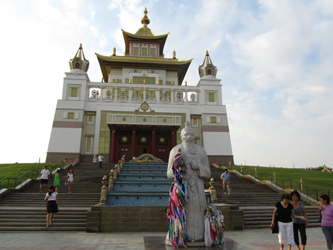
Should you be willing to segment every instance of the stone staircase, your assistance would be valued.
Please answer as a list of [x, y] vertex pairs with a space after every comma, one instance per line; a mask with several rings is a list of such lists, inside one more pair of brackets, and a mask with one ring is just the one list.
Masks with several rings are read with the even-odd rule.
[[117, 179], [114, 183], [113, 190], [108, 190], [107, 201], [107, 205], [114, 206], [168, 206], [169, 198], [168, 191], [172, 182], [171, 180], [167, 179], [166, 173], [167, 171], [167, 163], [133, 162], [126, 162], [118, 175]]
[[[40, 194], [39, 192], [39, 181], [35, 180], [31, 181], [26, 187], [4, 194], [0, 199], [0, 231], [40, 231], [44, 230], [53, 231], [86, 231], [86, 214], [92, 205], [99, 203], [102, 177], [108, 174], [111, 168], [111, 164], [104, 164], [101, 170], [96, 163], [94, 164], [79, 164], [75, 166], [60, 170], [60, 172], [63, 176], [60, 180], [62, 184], [59, 188], [59, 192], [58, 196], [59, 202], [59, 213], [54, 215], [53, 223], [46, 230], [46, 202], [44, 201], [45, 191], [44, 185]], [[64, 185], [67, 173], [70, 168], [74, 169], [75, 180], [72, 186], [72, 193], [68, 194], [68, 187]], [[53, 185], [53, 176], [49, 182], [48, 186]]]
[[[244, 229], [261, 228], [270, 228], [270, 226], [272, 219], [272, 215], [274, 210], [274, 206], [272, 207], [255, 207], [257, 208], [251, 207], [241, 207], [239, 208], [243, 210], [244, 222]], [[305, 205], [305, 209], [307, 214], [308, 220], [308, 226], [311, 227], [320, 227], [321, 225], [319, 222], [319, 217], [317, 211], [318, 211], [318, 207]]]
[[[212, 177], [214, 178], [215, 182], [214, 186], [217, 192], [217, 204], [227, 204], [240, 207], [238, 209], [243, 210], [244, 224], [244, 229], [257, 228], [270, 228], [270, 225], [275, 205], [280, 199], [282, 193], [277, 193], [265, 185], [255, 183], [247, 178], [239, 177], [235, 174], [231, 172], [231, 196], [223, 194], [223, 186], [220, 177], [224, 170], [220, 168], [211, 167]], [[320, 226], [319, 219], [317, 212], [318, 207], [309, 205], [305, 203], [305, 207], [308, 217], [309, 227], [316, 227]], [[206, 185], [210, 184], [207, 181]]]

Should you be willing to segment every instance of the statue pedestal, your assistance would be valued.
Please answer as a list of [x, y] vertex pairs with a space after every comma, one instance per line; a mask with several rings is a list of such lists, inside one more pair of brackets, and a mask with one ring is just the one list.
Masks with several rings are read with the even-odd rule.
[[[186, 244], [187, 248], [196, 247], [205, 247], [205, 242], [203, 241], [198, 242], [200, 241], [196, 242], [186, 242]], [[174, 250], [175, 248], [170, 241], [166, 238], [165, 241], [166, 249], [171, 250], [171, 249]], [[178, 247], [181, 248], [183, 247]]]
[[193, 247], [205, 247], [205, 242], [201, 241], [203, 242], [187, 242], [186, 244], [188, 248]]

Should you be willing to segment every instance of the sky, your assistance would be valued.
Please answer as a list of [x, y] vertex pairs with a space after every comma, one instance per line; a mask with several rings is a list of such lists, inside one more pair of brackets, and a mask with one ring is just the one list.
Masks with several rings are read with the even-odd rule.
[[323, 166], [333, 167], [332, 146], [333, 130], [333, 1], [329, 0], [256, 0], [151, 0], [147, 1], [137, 0], [92, 1], [87, 0], [1, 0], [0, 26], [2, 35], [0, 41], [1, 95], [0, 99], [1, 115], [0, 132], [2, 130], [0, 163], [45, 161], [57, 101], [62, 95], [63, 79], [69, 70], [69, 60], [74, 56], [81, 42], [85, 56], [90, 62], [88, 74], [91, 81], [99, 82], [102, 76], [95, 53], [103, 55], [111, 55], [114, 46], [120, 56], [124, 51], [124, 43], [121, 29], [134, 34], [142, 25], [140, 21], [146, 6], [150, 23], [148, 27], [157, 35], [170, 32], [164, 50], [165, 58], [171, 58], [174, 49], [179, 60], [194, 58], [184, 80], [190, 85], [195, 85], [199, 82], [198, 66], [202, 64], [207, 49], [213, 62], [218, 68], [217, 78], [221, 79], [223, 103], [227, 109], [231, 141], [235, 164], [302, 168]]

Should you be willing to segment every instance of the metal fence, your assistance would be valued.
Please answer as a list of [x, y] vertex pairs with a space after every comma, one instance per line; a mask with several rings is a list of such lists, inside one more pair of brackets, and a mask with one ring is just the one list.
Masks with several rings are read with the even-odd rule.
[[256, 170], [251, 169], [243, 166], [239, 166], [235, 165], [233, 166], [228, 166], [228, 168], [232, 170], [236, 170], [241, 173], [245, 175], [250, 175], [256, 178], [261, 181], [267, 180], [275, 184], [283, 189], [296, 189], [300, 191], [309, 197], [310, 197], [318, 201], [320, 199], [319, 196], [323, 194], [329, 195], [331, 191], [333, 194], [333, 189], [328, 188], [326, 189], [316, 189], [306, 185], [294, 179], [281, 179], [277, 177], [270, 173], [266, 172], [257, 173]]
[[[38, 166], [36, 166], [36, 169], [31, 169], [28, 171], [22, 174], [21, 176], [19, 172], [18, 173], [18, 177], [6, 177], [0, 180], [0, 189], [3, 188], [12, 189], [19, 185], [28, 179], [37, 179], [40, 175], [40, 173], [43, 168], [38, 169]], [[48, 169], [52, 174], [52, 171], [58, 168], [62, 168], [63, 167], [65, 163], [61, 162], [59, 162], [54, 165], [48, 165]]]

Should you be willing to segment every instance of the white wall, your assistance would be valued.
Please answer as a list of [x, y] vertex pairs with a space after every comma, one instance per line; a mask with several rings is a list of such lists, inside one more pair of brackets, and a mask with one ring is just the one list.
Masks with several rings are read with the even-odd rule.
[[232, 155], [231, 143], [230, 136], [229, 132], [203, 132], [203, 144], [205, 149], [207, 153], [207, 155]]
[[81, 137], [82, 129], [80, 128], [52, 128], [51, 136], [48, 151], [50, 153], [54, 152], [55, 153], [61, 152], [64, 153], [80, 153]]

